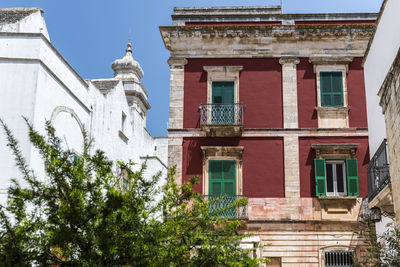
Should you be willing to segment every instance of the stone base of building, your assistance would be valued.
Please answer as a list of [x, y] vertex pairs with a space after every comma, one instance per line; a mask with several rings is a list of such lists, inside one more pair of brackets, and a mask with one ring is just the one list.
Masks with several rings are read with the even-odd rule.
[[332, 251], [350, 251], [354, 252], [354, 256], [359, 259], [363, 258], [365, 253], [366, 244], [363, 239], [356, 233], [359, 226], [359, 222], [354, 222], [332, 221], [328, 222], [314, 221], [248, 221], [243, 223], [243, 232], [255, 234], [246, 241], [248, 241], [259, 247], [256, 253], [258, 257], [269, 258], [271, 262], [265, 266], [300, 267], [319, 267], [325, 266], [325, 253]]

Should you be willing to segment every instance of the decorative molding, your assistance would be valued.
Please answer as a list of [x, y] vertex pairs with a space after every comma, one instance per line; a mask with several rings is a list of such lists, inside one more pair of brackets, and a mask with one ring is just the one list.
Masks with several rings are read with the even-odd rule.
[[161, 34], [163, 38], [166, 48], [170, 50], [172, 49], [172, 39], [193, 38], [209, 39], [226, 38], [236, 38], [243, 39], [253, 37], [273, 37], [279, 39], [283, 39], [299, 41], [308, 40], [314, 40], [317, 38], [343, 38], [351, 36], [355, 40], [369, 40], [373, 33], [376, 25], [366, 24], [358, 25], [282, 25], [260, 26], [214, 26], [202, 27], [180, 26], [164, 26], [160, 27]]
[[349, 158], [354, 158], [358, 147], [358, 144], [312, 144], [311, 147], [315, 150], [317, 159], [318, 158], [328, 158], [332, 156], [337, 156], [341, 155], [346, 157]]
[[349, 64], [353, 61], [353, 57], [339, 57], [332, 56], [328, 57], [311, 57], [309, 58], [309, 62], [313, 64], [313, 69], [314, 73], [319, 73], [319, 71], [324, 70], [334, 70], [332, 71], [345, 69], [345, 73], [343, 74], [347, 74], [349, 70], [348, 65]]
[[230, 72], [239, 72], [243, 70], [243, 66], [203, 66], [203, 70], [207, 72], [207, 73], [214, 72], [225, 72], [223, 73]]
[[167, 62], [171, 69], [172, 68], [183, 68], [188, 62], [186, 58], [178, 58], [170, 57]]
[[57, 106], [53, 111], [51, 115], [50, 121], [53, 125], [59, 113], [64, 112], [68, 113], [75, 119], [79, 126], [83, 136], [85, 131], [84, 126], [80, 120], [78, 116], [74, 111], [74, 110], [65, 106]]
[[300, 61], [298, 57], [290, 56], [284, 56], [279, 59], [279, 63], [282, 65], [287, 64], [292, 64], [296, 65], [300, 63]]

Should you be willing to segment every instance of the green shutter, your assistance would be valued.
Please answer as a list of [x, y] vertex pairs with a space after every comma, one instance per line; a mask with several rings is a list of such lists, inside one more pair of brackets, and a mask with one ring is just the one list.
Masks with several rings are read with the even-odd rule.
[[215, 104], [233, 104], [234, 102], [234, 82], [212, 82], [212, 103]]
[[318, 197], [322, 196], [326, 196], [326, 183], [325, 172], [326, 174], [325, 167], [325, 159], [314, 159], [315, 169], [315, 176], [316, 192], [316, 196]]
[[209, 195], [222, 195], [226, 194], [231, 195], [236, 195], [236, 161], [217, 161], [213, 160], [209, 162]]
[[334, 107], [343, 106], [343, 81], [342, 72], [320, 72], [321, 106], [326, 107], [330, 107], [330, 106]]
[[358, 164], [357, 159], [353, 158], [349, 159], [346, 159], [346, 163], [347, 181], [347, 192], [348, 196], [359, 196], [359, 188], [358, 169]]

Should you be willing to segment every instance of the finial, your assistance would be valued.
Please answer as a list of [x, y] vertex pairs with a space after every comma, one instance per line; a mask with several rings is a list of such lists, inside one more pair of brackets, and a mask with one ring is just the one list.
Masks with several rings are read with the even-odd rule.
[[126, 53], [131, 53], [132, 55], [132, 50], [131, 46], [132, 46], [130, 42], [128, 42], [127, 46]]

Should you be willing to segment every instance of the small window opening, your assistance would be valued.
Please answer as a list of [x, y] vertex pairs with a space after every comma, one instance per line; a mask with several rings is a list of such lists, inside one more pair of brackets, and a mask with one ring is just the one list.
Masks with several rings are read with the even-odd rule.
[[124, 132], [125, 132], [126, 116], [124, 112], [122, 112], [121, 125], [121, 131]]

